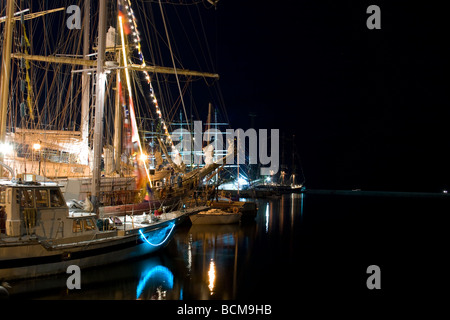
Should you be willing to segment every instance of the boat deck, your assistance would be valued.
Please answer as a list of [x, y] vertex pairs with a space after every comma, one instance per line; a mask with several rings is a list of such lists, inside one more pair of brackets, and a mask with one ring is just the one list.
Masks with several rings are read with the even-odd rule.
[[[140, 230], [150, 229], [175, 219], [176, 223], [181, 222], [183, 216], [187, 217], [210, 208], [206, 206], [197, 206], [199, 207], [188, 208], [181, 210], [161, 214], [159, 217], [153, 218], [148, 215], [125, 216], [115, 217], [120, 219], [122, 225], [114, 225], [113, 230], [95, 231], [95, 240], [101, 240], [114, 237], [127, 235], [136, 233]], [[16, 244], [29, 241], [29, 243], [35, 242], [38, 243], [42, 243], [46, 241], [55, 241], [50, 239], [44, 240], [33, 234], [29, 235], [23, 235], [20, 237], [10, 237], [0, 233], [0, 244]], [[75, 210], [69, 212], [69, 217], [74, 219], [79, 218], [93, 218], [97, 217], [94, 213]], [[85, 234], [85, 238], [92, 240], [92, 234]], [[58, 239], [59, 245], [64, 244], [64, 239]], [[73, 239], [65, 239], [70, 243]]]
[[159, 215], [158, 217], [152, 217], [149, 215], [141, 215], [131, 216], [129, 215], [120, 217], [122, 224], [117, 226], [117, 230], [127, 230], [135, 228], [145, 227], [170, 220], [172, 220], [184, 216], [188, 216], [210, 209], [208, 206], [197, 206], [199, 207], [188, 208], [181, 210], [173, 211]]

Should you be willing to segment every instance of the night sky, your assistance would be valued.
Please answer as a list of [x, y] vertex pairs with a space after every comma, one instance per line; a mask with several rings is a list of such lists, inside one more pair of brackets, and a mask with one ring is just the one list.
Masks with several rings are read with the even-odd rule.
[[[435, 2], [379, 1], [220, 1], [215, 15], [218, 22], [217, 41], [218, 62], [217, 72], [221, 75], [220, 83], [232, 128], [250, 128], [249, 112], [256, 112], [255, 128], [278, 128], [286, 137], [286, 144], [291, 146], [291, 136], [295, 134], [296, 147], [300, 157], [308, 188], [321, 188], [439, 192], [450, 187], [448, 140], [449, 103], [449, 82], [448, 21], [444, 9]], [[381, 30], [369, 30], [366, 26], [367, 6], [377, 4], [381, 10]]]
[[[185, 68], [220, 73], [219, 85], [231, 127], [247, 129], [252, 123], [248, 113], [255, 113], [254, 128], [280, 129], [286, 151], [286, 164], [291, 165], [292, 134], [296, 137], [297, 166], [301, 163], [308, 188], [413, 191], [426, 191], [439, 192], [450, 187], [448, 122], [450, 118], [449, 103], [449, 36], [448, 14], [441, 2], [337, 0], [247, 0], [243, 1], [219, 0], [216, 11], [207, 2], [184, 6], [172, 4], [192, 2], [171, 0], [164, 4], [177, 54]], [[370, 30], [366, 27], [367, 7], [374, 4], [381, 8], [381, 30]], [[157, 18], [160, 10], [157, 1], [134, 2], [136, 11], [151, 6]], [[206, 121], [207, 104], [210, 97], [206, 95], [196, 103], [203, 121]], [[206, 40], [209, 46], [212, 62], [194, 46]], [[163, 52], [164, 60], [156, 63], [172, 67], [169, 52]], [[148, 49], [144, 40], [144, 52], [149, 61]], [[194, 90], [203, 85], [202, 81], [196, 81]], [[191, 18], [197, 30], [188, 25]], [[165, 32], [160, 28], [161, 39]]]

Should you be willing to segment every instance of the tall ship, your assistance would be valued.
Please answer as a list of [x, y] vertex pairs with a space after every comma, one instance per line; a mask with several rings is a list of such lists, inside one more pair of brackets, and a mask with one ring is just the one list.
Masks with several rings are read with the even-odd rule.
[[[65, 271], [68, 265], [76, 264], [81, 267], [91, 267], [150, 253], [165, 246], [173, 234], [174, 227], [197, 208], [185, 209], [184, 202], [192, 196], [197, 185], [220, 167], [219, 161], [187, 169], [177, 155], [169, 130], [170, 124], [163, 119], [164, 110], [151, 81], [159, 75], [171, 75], [176, 77], [184, 112], [185, 110], [179, 76], [211, 78], [217, 79], [219, 75], [176, 68], [162, 3], [158, 3], [174, 67], [162, 67], [152, 64], [147, 65], [143, 54], [137, 20], [130, 1], [126, 0], [92, 2], [87, 0], [61, 7], [47, 8], [41, 2], [35, 11], [35, 1], [2, 1], [2, 54], [0, 114], [0, 192], [0, 280], [45, 275]], [[144, 141], [142, 132], [149, 131], [150, 121], [155, 141]], [[142, 82], [147, 85], [147, 93], [140, 97], [135, 93], [144, 91]], [[84, 13], [82, 21], [78, 21], [81, 7]], [[60, 31], [50, 27], [52, 23], [61, 27]], [[98, 29], [96, 38], [90, 30]], [[38, 34], [34, 31], [40, 28], [45, 31]], [[75, 199], [71, 206], [65, 201]], [[54, 1], [59, 6], [64, 1]], [[149, 121], [151, 114], [157, 115]]]
[[[170, 122], [163, 120], [170, 115], [159, 100], [174, 99], [170, 96], [160, 96], [152, 86], [157, 85], [161, 92], [170, 90], [173, 97], [178, 94], [171, 89], [164, 88], [165, 83], [158, 79], [166, 76], [179, 82], [183, 76], [193, 81], [197, 78], [218, 79], [218, 74], [181, 69], [174, 63], [171, 68], [147, 64], [141, 44], [144, 34], [139, 33], [137, 20], [130, 1], [108, 1], [103, 31], [104, 47], [100, 51], [99, 36], [95, 37], [91, 29], [99, 23], [89, 17], [100, 17], [98, 4], [87, 1], [79, 1], [83, 19], [79, 30], [69, 24], [72, 4], [67, 1], [66, 6], [50, 9], [40, 4], [41, 11], [31, 14], [29, 9], [24, 9], [13, 17], [15, 27], [10, 56], [4, 45], [5, 60], [12, 60], [12, 69], [8, 78], [15, 77], [13, 90], [2, 96], [5, 115], [3, 162], [18, 172], [32, 172], [62, 184], [65, 197], [81, 200], [94, 198], [104, 205], [115, 205], [134, 202], [145, 197], [144, 179], [148, 181], [157, 205], [174, 205], [175, 199], [180, 200], [182, 193], [178, 192], [172, 197], [168, 197], [169, 188], [167, 181], [178, 182], [178, 176], [186, 174], [182, 187], [186, 190], [192, 183], [194, 178], [204, 177], [215, 169], [197, 170], [198, 174], [187, 172], [184, 167], [175, 165], [169, 153], [173, 156], [174, 146], [169, 132]], [[44, 45], [28, 36], [46, 24], [50, 24], [45, 28], [62, 32], [46, 31], [44, 35]], [[166, 27], [165, 13], [162, 6], [154, 6], [152, 14], [160, 13]], [[46, 42], [53, 37], [57, 37], [54, 53]], [[187, 117], [182, 91], [177, 98], [182, 101], [183, 111]], [[99, 187], [92, 183], [92, 176], [99, 177]], [[174, 57], [167, 33], [168, 53]], [[149, 131], [153, 133], [151, 141], [145, 137]], [[99, 65], [102, 69], [103, 77], [98, 76]], [[172, 189], [179, 188], [179, 183], [173, 184]], [[159, 45], [157, 38], [153, 46]], [[144, 35], [151, 42], [151, 36]], [[145, 46], [152, 49], [152, 44]]]

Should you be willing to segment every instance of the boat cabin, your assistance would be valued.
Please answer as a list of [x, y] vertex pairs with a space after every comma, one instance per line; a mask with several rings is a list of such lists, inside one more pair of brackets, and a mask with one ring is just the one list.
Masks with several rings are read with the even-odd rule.
[[54, 239], [59, 238], [63, 238], [77, 232], [95, 229], [94, 220], [89, 217], [73, 219], [72, 225], [67, 225], [71, 222], [67, 220], [69, 211], [59, 186], [56, 183], [46, 182], [24, 181], [20, 179], [15, 181], [0, 181], [0, 236], [20, 237], [28, 235], [34, 235], [40, 238]]

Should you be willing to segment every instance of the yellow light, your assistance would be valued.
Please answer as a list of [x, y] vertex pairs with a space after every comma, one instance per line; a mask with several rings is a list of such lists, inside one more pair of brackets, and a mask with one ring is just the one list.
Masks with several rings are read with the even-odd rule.
[[41, 149], [41, 145], [39, 143], [35, 143], [34, 145], [33, 143], [33, 149], [36, 150], [36, 151]]
[[139, 155], [139, 159], [143, 162], [147, 161], [148, 157], [146, 154], [142, 153]]
[[[128, 65], [127, 61], [127, 57], [125, 47], [125, 41], [123, 27], [122, 18], [119, 14], [119, 25], [120, 29], [122, 46], [123, 58], [125, 69], [126, 80], [129, 94], [130, 101], [132, 100], [131, 87], [130, 83], [130, 79], [127, 67]], [[150, 184], [150, 187], [152, 187], [152, 182], [150, 178], [149, 171], [147, 168], [146, 162], [144, 160], [143, 162], [147, 176], [148, 179]], [[143, 154], [142, 147], [140, 140], [141, 139], [137, 139], [139, 149], [141, 152], [141, 154]]]

